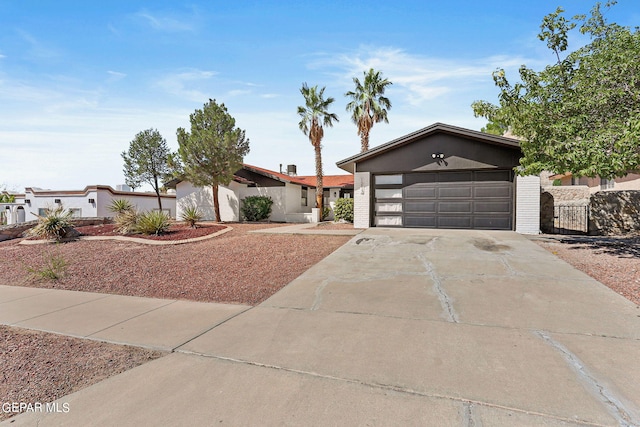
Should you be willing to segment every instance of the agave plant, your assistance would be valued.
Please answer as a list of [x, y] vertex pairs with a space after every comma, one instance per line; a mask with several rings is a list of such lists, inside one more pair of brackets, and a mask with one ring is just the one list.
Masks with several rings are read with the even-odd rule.
[[184, 222], [188, 223], [191, 228], [196, 228], [196, 223], [201, 220], [202, 220], [203, 216], [199, 209], [195, 206], [191, 205], [184, 208], [181, 213], [180, 217]]
[[59, 240], [66, 236], [66, 235], [73, 227], [71, 222], [72, 214], [71, 210], [65, 210], [61, 204], [55, 208], [47, 208], [43, 216], [33, 213], [38, 219], [38, 224], [28, 231], [28, 235], [44, 238]]

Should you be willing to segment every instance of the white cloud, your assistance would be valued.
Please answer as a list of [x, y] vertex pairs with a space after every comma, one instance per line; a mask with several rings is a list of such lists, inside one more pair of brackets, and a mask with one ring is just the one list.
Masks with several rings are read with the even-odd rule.
[[136, 17], [140, 18], [153, 28], [160, 31], [174, 32], [195, 31], [195, 26], [192, 18], [186, 17], [177, 18], [177, 17], [169, 15], [164, 15], [160, 13], [153, 13], [143, 10], [135, 14]]
[[210, 97], [207, 90], [206, 83], [219, 73], [212, 71], [199, 70], [195, 69], [171, 74], [165, 76], [156, 81], [156, 85], [168, 93], [191, 101], [197, 101], [202, 102]]
[[110, 82], [118, 81], [121, 80], [127, 76], [127, 74], [120, 72], [108, 70], [107, 73], [109, 75], [108, 80]]
[[238, 96], [247, 95], [252, 93], [253, 92], [249, 90], [237, 89], [236, 90], [232, 90], [228, 91], [228, 95], [231, 96]]
[[384, 76], [394, 83], [388, 90], [413, 106], [418, 106], [461, 90], [468, 90], [471, 85], [480, 81], [484, 85], [491, 80], [491, 73], [497, 68], [514, 69], [524, 63], [534, 65], [538, 62], [521, 57], [495, 56], [474, 59], [448, 58], [440, 58], [412, 54], [402, 49], [390, 47], [377, 48], [364, 45], [355, 51], [332, 56], [324, 54], [311, 61], [309, 66], [314, 69], [326, 69], [327, 73], [337, 78], [344, 88], [351, 88], [353, 76], [362, 79], [363, 71], [373, 68], [382, 71]]

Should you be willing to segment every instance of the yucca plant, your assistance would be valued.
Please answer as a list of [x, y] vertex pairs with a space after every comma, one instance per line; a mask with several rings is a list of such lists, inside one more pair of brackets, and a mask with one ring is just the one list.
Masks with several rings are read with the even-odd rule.
[[201, 220], [202, 220], [203, 216], [199, 209], [195, 206], [186, 206], [182, 211], [180, 216], [181, 220], [187, 223], [192, 228], [196, 228], [196, 223]]
[[108, 210], [117, 214], [121, 214], [127, 211], [130, 211], [134, 209], [133, 206], [128, 200], [124, 199], [113, 199], [111, 203], [108, 207]]
[[135, 228], [138, 233], [149, 235], [153, 234], [158, 235], [166, 232], [171, 224], [169, 216], [161, 211], [151, 211], [138, 215], [136, 226]]
[[140, 215], [135, 209], [131, 208], [131, 209], [122, 211], [122, 212], [117, 214], [114, 219], [116, 225], [115, 230], [121, 234], [132, 234], [137, 232], [137, 225], [138, 219]]
[[33, 213], [38, 219], [38, 224], [28, 231], [28, 235], [43, 238], [59, 240], [63, 238], [67, 234], [68, 230], [73, 228], [71, 221], [72, 215], [71, 210], [65, 210], [63, 206], [61, 204], [55, 208], [47, 208], [43, 216]]

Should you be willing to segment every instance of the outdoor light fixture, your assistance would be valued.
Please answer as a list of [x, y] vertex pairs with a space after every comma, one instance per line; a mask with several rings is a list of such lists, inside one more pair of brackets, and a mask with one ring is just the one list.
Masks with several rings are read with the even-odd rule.
[[445, 156], [444, 153], [432, 153], [431, 157], [434, 159], [444, 159]]
[[56, 204], [60, 204], [61, 202], [61, 200], [59, 199], [54, 199], [54, 203]]
[[31, 203], [30, 199], [25, 199], [25, 203], [30, 205]]
[[95, 204], [95, 199], [90, 198], [89, 200], [88, 198], [88, 203], [91, 204]]

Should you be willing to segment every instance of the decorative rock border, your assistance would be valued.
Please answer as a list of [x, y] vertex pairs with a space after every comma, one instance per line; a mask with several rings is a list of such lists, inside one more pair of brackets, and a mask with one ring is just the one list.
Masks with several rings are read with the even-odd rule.
[[[112, 240], [158, 246], [163, 245], [176, 245], [196, 242], [209, 239], [226, 233], [233, 230], [233, 228], [229, 226], [225, 226], [225, 229], [219, 231], [208, 235], [204, 236], [181, 240], [170, 241], [163, 241], [125, 236], [82, 236], [78, 238], [69, 240], [62, 240], [62, 242], [77, 240]], [[30, 245], [52, 243], [56, 243], [59, 241], [51, 240], [23, 240], [18, 244]]]

